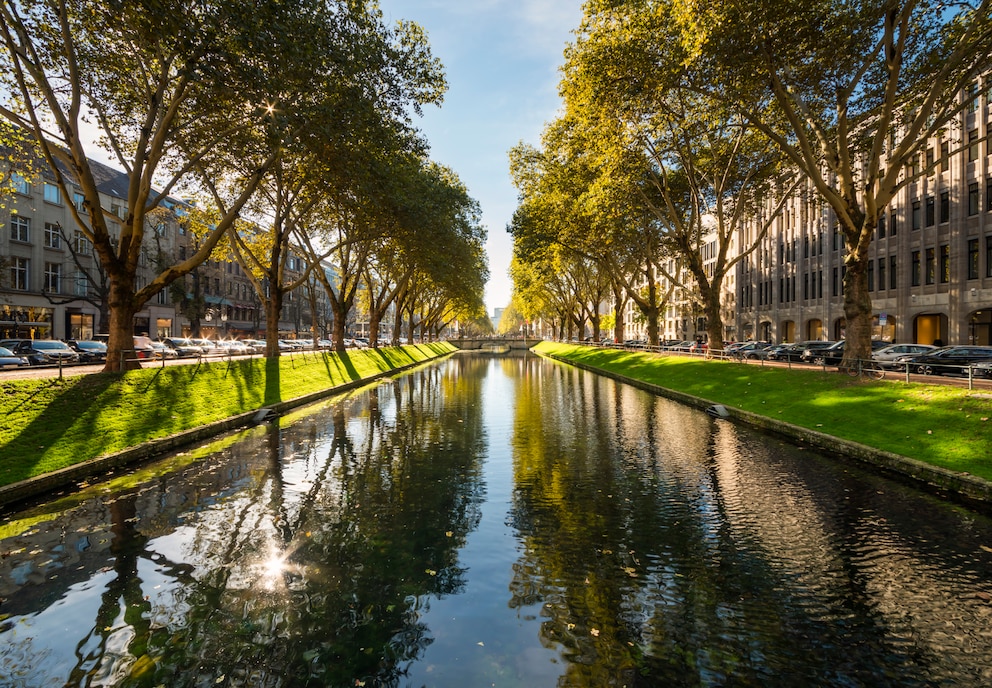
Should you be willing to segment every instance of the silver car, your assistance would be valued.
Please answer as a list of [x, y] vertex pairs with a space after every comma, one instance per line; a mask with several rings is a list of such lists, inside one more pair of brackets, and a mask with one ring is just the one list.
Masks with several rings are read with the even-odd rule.
[[898, 368], [904, 365], [899, 359], [926, 353], [937, 348], [931, 345], [905, 343], [907, 344], [892, 344], [872, 352], [872, 359], [878, 362], [882, 367], [889, 368]]

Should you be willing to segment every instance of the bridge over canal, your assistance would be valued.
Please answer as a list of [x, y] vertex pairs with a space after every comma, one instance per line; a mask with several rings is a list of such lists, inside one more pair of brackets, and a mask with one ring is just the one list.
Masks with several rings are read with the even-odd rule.
[[463, 350], [503, 351], [508, 350], [527, 350], [544, 340], [537, 338], [459, 338], [446, 340], [451, 344]]

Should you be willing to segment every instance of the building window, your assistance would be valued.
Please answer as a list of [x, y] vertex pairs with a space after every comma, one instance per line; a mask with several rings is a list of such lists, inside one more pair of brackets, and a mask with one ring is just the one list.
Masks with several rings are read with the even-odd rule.
[[921, 201], [917, 200], [912, 201], [911, 224], [911, 230], [920, 230], [922, 222], [921, 210], [922, 211]]
[[949, 245], [945, 244], [940, 246], [939, 251], [939, 279], [941, 283], [948, 283], [950, 278], [950, 268]]
[[57, 294], [61, 292], [61, 274], [62, 266], [58, 263], [45, 263], [44, 274], [44, 280], [43, 291]]
[[949, 191], [943, 191], [940, 195], [940, 222], [943, 223], [949, 222], [950, 218], [950, 208]]
[[75, 274], [73, 292], [76, 296], [87, 296], [89, 291], [89, 280], [85, 273], [78, 271]]
[[73, 203], [77, 210], [81, 212], [85, 212], [84, 205], [85, 198], [83, 194], [79, 192], [73, 192]]
[[931, 247], [925, 250], [925, 280], [928, 285], [935, 283], [935, 249]]
[[933, 226], [935, 223], [935, 200], [933, 196], [928, 196], [926, 199], [925, 214], [926, 226]]
[[868, 291], [873, 293], [874, 289], [874, 261], [869, 260], [867, 264], [867, 276], [866, 274], [867, 281]]
[[75, 250], [76, 254], [81, 256], [90, 254], [92, 250], [92, 244], [80, 231], [76, 231], [74, 237]]
[[926, 148], [926, 170], [928, 177], [933, 175], [935, 159], [935, 152], [933, 146]]
[[921, 255], [919, 250], [911, 252], [911, 286], [919, 286], [921, 282]]
[[968, 240], [968, 274], [967, 278], [970, 280], [979, 278], [979, 240], [975, 238]]
[[62, 249], [62, 240], [60, 228], [59, 224], [49, 223], [45, 223], [44, 236], [44, 240], [46, 248], [58, 249]]
[[834, 267], [832, 273], [832, 296], [836, 298], [839, 294], [838, 275], [838, 268]]
[[940, 145], [941, 168], [940, 172], [946, 172], [949, 168], [949, 141], [943, 141]]
[[894, 236], [897, 234], [898, 224], [897, 220], [898, 220], [896, 212], [894, 210], [890, 213], [889, 232], [890, 236]]
[[11, 179], [13, 186], [15, 192], [24, 195], [31, 195], [31, 185], [25, 177], [17, 173], [11, 173]]
[[20, 257], [12, 257], [10, 264], [10, 285], [12, 289], [24, 291], [28, 291], [29, 265], [29, 259]]
[[168, 293], [166, 289], [162, 289], [157, 293], [156, 298], [158, 305], [168, 305]]
[[886, 217], [883, 211], [883, 213], [879, 215], [877, 227], [878, 229], [878, 239], [885, 238], [886, 234]]
[[979, 211], [980, 201], [980, 197], [979, 182], [970, 182], [968, 188], [968, 215], [970, 216], [977, 215]]
[[43, 196], [45, 202], [58, 205], [62, 205], [61, 190], [56, 184], [45, 182], [43, 188]]
[[11, 231], [10, 236], [11, 240], [25, 243], [30, 241], [30, 230], [31, 222], [30, 218], [20, 216], [20, 215], [12, 214], [10, 222]]
[[970, 83], [966, 90], [967, 112], [977, 112], [980, 106], [980, 98], [979, 85], [977, 81]]
[[891, 255], [889, 261], [889, 289], [894, 291], [897, 287], [897, 256]]
[[992, 177], [987, 178], [986, 191], [986, 198], [985, 211], [992, 211]]
[[878, 259], [878, 290], [881, 291], [886, 289], [886, 260], [884, 257]]
[[992, 235], [985, 237], [986, 266], [985, 277], [992, 277]]
[[979, 156], [979, 133], [977, 128], [968, 132], [968, 162], [973, 162], [978, 160]]

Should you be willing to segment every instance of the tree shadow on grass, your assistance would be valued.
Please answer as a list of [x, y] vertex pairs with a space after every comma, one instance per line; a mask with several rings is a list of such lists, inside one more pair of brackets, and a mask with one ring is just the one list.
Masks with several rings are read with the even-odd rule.
[[[122, 377], [119, 373], [84, 375], [69, 383], [52, 381], [50, 386], [59, 388], [43, 406], [43, 410], [26, 422], [17, 434], [0, 448], [3, 459], [0, 463], [0, 484], [9, 484], [46, 472], [56, 470], [72, 463], [72, 451], [66, 451], [67, 436], [85, 438], [91, 446], [99, 446], [104, 439], [100, 427], [100, 417], [108, 405], [117, 405], [122, 397], [119, 383]], [[42, 393], [40, 389], [19, 403], [20, 408]], [[61, 461], [59, 454], [66, 456]], [[50, 467], [46, 462], [55, 462]]]

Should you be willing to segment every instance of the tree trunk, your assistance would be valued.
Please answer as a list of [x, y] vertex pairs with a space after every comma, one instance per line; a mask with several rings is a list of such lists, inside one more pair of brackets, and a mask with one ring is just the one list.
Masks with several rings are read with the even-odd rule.
[[[712, 286], [704, 296], [704, 312], [707, 319], [706, 329], [708, 338], [707, 347], [707, 352], [722, 352], [724, 347], [723, 338], [723, 324], [719, 289]], [[718, 281], [714, 279], [712, 283], [717, 285]]]
[[872, 305], [867, 281], [866, 260], [857, 260], [852, 252], [845, 257], [846, 269], [844, 277], [844, 309], [846, 321], [845, 346], [842, 365], [856, 365], [857, 360], [867, 360], [871, 358], [871, 341], [873, 321]]
[[266, 313], [266, 349], [265, 354], [266, 358], [278, 358], [281, 354], [278, 344], [279, 334], [279, 322], [281, 315], [283, 293], [278, 288], [271, 288], [269, 298], [264, 300], [264, 305]]
[[623, 298], [623, 288], [619, 285], [614, 287], [614, 311], [615, 317], [613, 338], [615, 342], [619, 343], [625, 340], [625, 331], [624, 313], [625, 301]]
[[372, 348], [378, 348], [379, 330], [381, 319], [380, 311], [378, 309], [374, 309], [370, 314], [369, 325], [369, 346]]
[[[136, 356], [133, 337], [134, 331], [134, 316], [138, 309], [134, 307], [129, 289], [124, 290], [116, 288], [112, 290], [108, 334], [108, 354], [104, 370], [108, 372], [115, 372], [138, 369], [142, 367]], [[125, 291], [125, 294], [114, 293], [118, 291]]]

